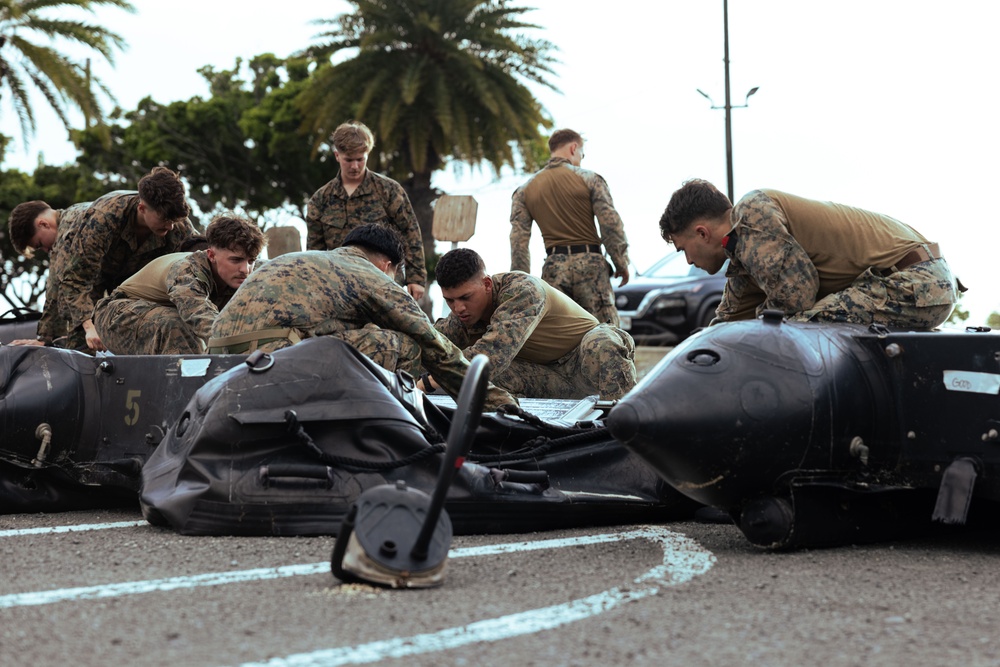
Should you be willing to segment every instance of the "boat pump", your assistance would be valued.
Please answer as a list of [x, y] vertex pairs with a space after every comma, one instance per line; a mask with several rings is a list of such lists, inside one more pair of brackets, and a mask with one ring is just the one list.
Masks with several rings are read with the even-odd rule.
[[432, 497], [419, 489], [408, 487], [403, 480], [374, 487], [361, 494], [344, 519], [332, 552], [331, 565], [334, 576], [345, 582], [360, 581], [395, 588], [426, 588], [440, 585], [443, 581], [444, 569], [453, 534], [451, 520], [443, 507], [449, 486], [471, 445], [480, 420], [488, 383], [489, 359], [484, 355], [477, 355], [471, 362], [458, 397], [454, 420], [450, 426], [442, 463]]

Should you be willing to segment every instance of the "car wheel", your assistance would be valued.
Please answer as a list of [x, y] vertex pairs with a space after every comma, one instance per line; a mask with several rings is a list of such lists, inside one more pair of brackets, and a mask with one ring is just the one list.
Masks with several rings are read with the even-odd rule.
[[715, 317], [716, 309], [720, 303], [720, 301], [713, 301], [703, 305], [698, 315], [696, 323], [697, 327], [700, 328], [707, 327]]

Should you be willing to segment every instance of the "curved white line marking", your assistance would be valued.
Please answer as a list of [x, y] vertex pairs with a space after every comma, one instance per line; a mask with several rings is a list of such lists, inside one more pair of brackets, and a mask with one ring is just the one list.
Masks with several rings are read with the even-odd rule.
[[[35, 606], [70, 601], [99, 599], [191, 588], [276, 579], [287, 577], [330, 573], [330, 563], [325, 562], [227, 572], [220, 572], [160, 579], [12, 594], [0, 596], [0, 609], [24, 606]], [[635, 581], [662, 579], [667, 572], [672, 578], [672, 584], [681, 583], [708, 569], [715, 561], [715, 557], [687, 538], [658, 527], [650, 527], [621, 533], [610, 533], [569, 538], [499, 544], [450, 550], [449, 555], [451, 559], [505, 553], [522, 552], [645, 538], [661, 543], [664, 547], [664, 564], [653, 569]], [[673, 548], [667, 544], [671, 541], [680, 544], [682, 548]]]
[[687, 537], [655, 526], [616, 535], [595, 536], [611, 538], [603, 541], [644, 538], [659, 543], [663, 548], [663, 562], [634, 580], [636, 584], [647, 583], [647, 588], [623, 591], [617, 588], [566, 603], [485, 620], [437, 632], [373, 642], [351, 647], [341, 647], [291, 655], [261, 663], [246, 663], [240, 667], [299, 667], [352, 665], [442, 651], [480, 642], [493, 642], [555, 628], [608, 611], [622, 604], [654, 595], [663, 587], [680, 584], [708, 571], [716, 561], [715, 556]]
[[0, 530], [0, 538], [29, 535], [62, 533], [84, 531], [134, 527], [149, 525], [144, 519], [140, 521], [134, 521], [92, 524], [82, 524], [63, 526], [29, 528]]
[[[12, 594], [0, 596], [0, 608], [43, 605], [65, 601], [99, 599], [181, 589], [276, 579], [294, 576], [312, 575], [330, 573], [330, 562], [315, 563], [227, 572], [220, 572], [160, 579]], [[449, 550], [449, 558], [458, 558], [525, 551], [560, 548], [571, 546], [611, 542], [622, 539], [623, 533], [582, 536], [571, 538], [500, 544]]]

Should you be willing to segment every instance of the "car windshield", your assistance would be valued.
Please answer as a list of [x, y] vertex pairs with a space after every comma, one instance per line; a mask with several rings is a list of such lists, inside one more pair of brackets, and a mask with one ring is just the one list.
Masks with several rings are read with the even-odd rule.
[[687, 265], [685, 253], [675, 251], [661, 259], [654, 264], [646, 271], [640, 275], [652, 278], [679, 278], [708, 275], [707, 272], [693, 265]]

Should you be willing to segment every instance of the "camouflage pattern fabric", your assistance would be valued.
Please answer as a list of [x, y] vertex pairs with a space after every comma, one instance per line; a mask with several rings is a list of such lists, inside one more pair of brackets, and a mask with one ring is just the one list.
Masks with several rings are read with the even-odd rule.
[[71, 330], [82, 326], [83, 322], [92, 317], [95, 302], [156, 257], [177, 251], [182, 241], [195, 233], [191, 222], [186, 218], [163, 238], [152, 233], [140, 243], [136, 235], [139, 195], [133, 191], [116, 191], [103, 196], [92, 203], [83, 215], [84, 219], [68, 233], [65, 242], [67, 257], [60, 287], [60, 314], [69, 322]]
[[630, 335], [616, 327], [606, 324], [600, 324], [585, 335], [579, 346], [551, 364], [537, 364], [514, 359], [505, 371], [491, 376], [495, 383], [518, 397], [559, 398], [582, 398], [593, 395], [608, 400], [620, 399], [636, 385], [636, 369], [634, 363], [634, 343]]
[[[536, 220], [526, 204], [526, 189], [538, 174], [551, 169], [569, 169], [581, 178], [590, 194], [591, 211], [587, 226], [592, 226], [595, 215], [600, 231], [599, 238], [615, 267], [629, 267], [628, 244], [622, 220], [616, 210], [606, 181], [595, 172], [574, 166], [567, 159], [557, 157], [550, 159], [544, 168], [513, 192], [510, 222], [511, 270], [530, 273], [530, 257], [529, 244], [533, 220], [537, 223], [544, 239], [549, 230], [542, 228], [543, 223]], [[613, 303], [613, 295], [610, 278], [614, 271], [608, 272], [606, 262], [602, 256], [588, 257], [593, 253], [586, 253], [581, 260], [574, 256], [549, 255], [545, 260], [542, 273], [543, 279], [567, 294], [600, 321], [618, 325], [618, 315]], [[591, 239], [577, 239], [572, 244], [592, 243]]]
[[[623, 223], [614, 206], [610, 191], [605, 180], [595, 172], [574, 166], [567, 159], [556, 157], [550, 159], [542, 171], [559, 168], [571, 170], [581, 178], [590, 192], [592, 208], [600, 229], [600, 239], [615, 267], [628, 266], [628, 243]], [[512, 226], [510, 237], [511, 247], [511, 270], [530, 272], [530, 260], [529, 243], [533, 218], [525, 203], [525, 190], [531, 182], [530, 179], [513, 192], [510, 221]]]
[[608, 399], [620, 398], [635, 385], [634, 342], [629, 334], [611, 325], [597, 324], [581, 335], [580, 343], [561, 357], [549, 363], [537, 363], [517, 357], [530, 337], [538, 335], [538, 327], [545, 314], [544, 301], [546, 297], [539, 279], [520, 272], [493, 274], [495, 310], [489, 323], [478, 322], [467, 327], [452, 313], [436, 322], [435, 328], [460, 347], [468, 359], [483, 353], [491, 360], [491, 378], [500, 386], [517, 396], [540, 398], [581, 398], [596, 394]]
[[426, 285], [427, 278], [422, 234], [417, 220], [405, 191], [399, 183], [385, 176], [366, 169], [364, 180], [349, 197], [339, 175], [314, 193], [308, 202], [306, 218], [307, 232], [306, 250], [330, 250], [341, 247], [347, 234], [357, 227], [370, 223], [388, 225], [396, 229], [404, 243], [405, 277], [397, 276], [405, 284], [412, 283]]
[[[419, 362], [432, 373], [436, 381], [453, 397], [457, 395], [469, 365], [461, 351], [436, 331], [422, 310], [407, 292], [374, 266], [360, 248], [347, 247], [329, 251], [309, 251], [282, 255], [264, 264], [251, 274], [220, 313], [212, 328], [212, 337], [217, 339], [276, 328], [294, 328], [303, 336], [332, 335], [365, 348], [389, 370], [416, 370], [415, 351], [419, 351]], [[517, 403], [510, 395], [491, 384], [487, 392], [486, 409], [493, 410], [504, 404]], [[291, 345], [288, 340], [277, 340], [258, 347], [266, 352]]]
[[235, 292], [227, 286], [218, 288], [206, 251], [196, 251], [181, 257], [173, 263], [166, 275], [164, 289], [170, 303], [161, 303], [129, 297], [119, 289], [97, 303], [92, 320], [107, 349], [115, 354], [203, 354], [216, 316]]
[[421, 372], [420, 362], [421, 358], [419, 347], [413, 339], [399, 332], [380, 328], [370, 323], [361, 329], [346, 331], [334, 335], [353, 346], [360, 352], [382, 367], [388, 369], [406, 371], [416, 378]]
[[[57, 235], [49, 256], [48, 276], [46, 281], [45, 300], [42, 315], [38, 322], [37, 333], [39, 339], [48, 342], [66, 336], [69, 332], [69, 323], [61, 316], [59, 302], [62, 276], [65, 271], [66, 255], [62, 250], [65, 245], [65, 238], [73, 227], [79, 224], [84, 218], [84, 214], [90, 205], [89, 203], [79, 203], [68, 208], [57, 211]], [[80, 339], [86, 349], [85, 337]]]
[[896, 328], [932, 329], [948, 320], [957, 299], [955, 280], [944, 258], [913, 264], [905, 269], [886, 276], [867, 270], [846, 289], [829, 295], [805, 310], [789, 318], [793, 321], [842, 322], [868, 325], [874, 323]]
[[807, 252], [789, 233], [781, 218], [780, 212], [765, 193], [757, 191], [739, 201], [733, 215], [739, 222], [734, 230], [735, 248], [726, 251], [730, 261], [723, 298], [713, 323], [759, 316], [766, 309], [782, 310], [793, 321], [846, 322], [864, 324], [878, 323], [901, 328], [929, 329], [945, 322], [958, 298], [957, 284], [945, 260], [935, 259], [917, 263], [885, 276], [875, 267], [863, 271], [847, 288], [817, 299], [819, 281], [817, 268]]
[[618, 310], [614, 303], [614, 293], [609, 279], [611, 268], [604, 256], [597, 253], [579, 253], [577, 254], [553, 254], [546, 257], [542, 270], [542, 279], [571, 298], [600, 322], [620, 326]]
[[93, 322], [106, 348], [114, 354], [133, 355], [177, 354], [204, 354], [204, 342], [186, 324], [175, 307], [159, 304], [141, 299], [121, 298], [124, 294], [117, 291], [98, 302], [94, 313]]

